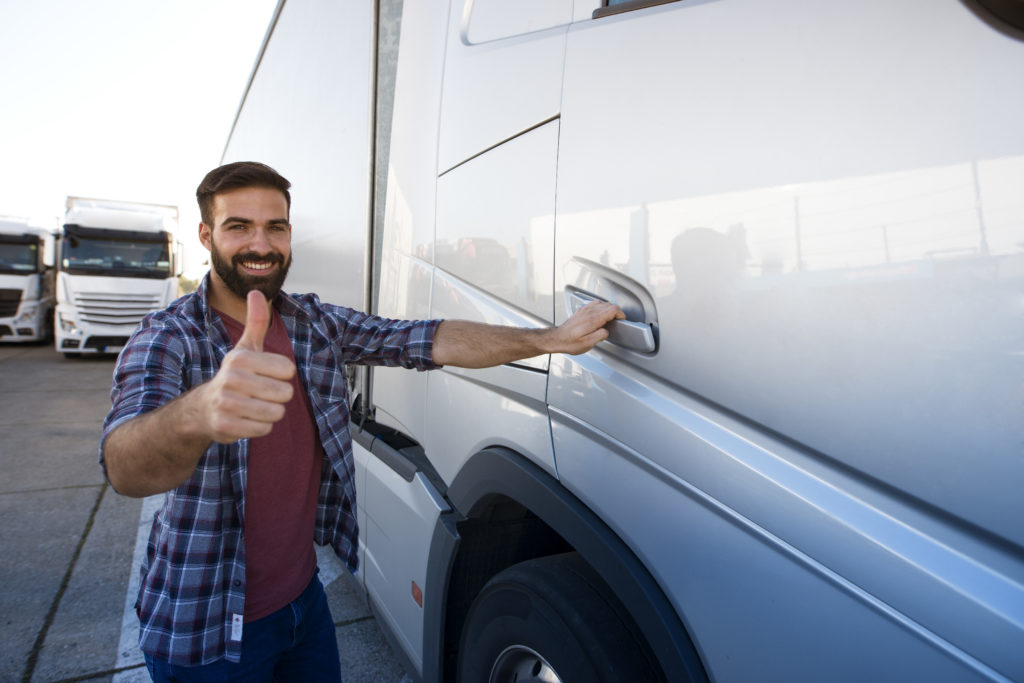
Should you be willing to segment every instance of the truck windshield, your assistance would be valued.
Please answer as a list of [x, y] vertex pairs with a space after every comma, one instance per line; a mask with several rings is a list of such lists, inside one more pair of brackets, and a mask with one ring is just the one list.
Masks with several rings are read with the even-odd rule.
[[69, 273], [76, 274], [152, 278], [166, 278], [172, 275], [167, 239], [156, 236], [151, 240], [137, 238], [129, 239], [105, 238], [77, 235], [65, 235], [62, 246], [61, 269]]
[[0, 273], [7, 273], [24, 274], [37, 272], [39, 263], [38, 256], [38, 244], [21, 242], [8, 242], [0, 239]]

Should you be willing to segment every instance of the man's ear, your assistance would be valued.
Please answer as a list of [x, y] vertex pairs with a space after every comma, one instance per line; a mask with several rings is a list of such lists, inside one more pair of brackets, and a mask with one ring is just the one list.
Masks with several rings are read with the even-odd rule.
[[203, 222], [199, 222], [198, 231], [199, 238], [204, 247], [209, 251], [211, 250], [211, 228]]

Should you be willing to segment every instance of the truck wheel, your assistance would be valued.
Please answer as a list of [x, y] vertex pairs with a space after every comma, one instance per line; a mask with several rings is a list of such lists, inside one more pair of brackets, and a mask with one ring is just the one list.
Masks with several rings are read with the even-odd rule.
[[660, 672], [649, 662], [640, 638], [605, 584], [576, 552], [522, 562], [499, 573], [488, 582], [471, 606], [461, 639], [458, 660], [458, 680], [463, 683], [545, 682], [581, 683], [662, 680]]

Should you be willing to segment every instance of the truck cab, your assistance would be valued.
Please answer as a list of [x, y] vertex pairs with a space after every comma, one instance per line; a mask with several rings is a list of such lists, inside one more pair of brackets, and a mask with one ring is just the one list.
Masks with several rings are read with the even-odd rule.
[[146, 314], [164, 308], [177, 296], [180, 255], [173, 232], [177, 219], [177, 207], [69, 198], [66, 219], [61, 231], [58, 250], [57, 302], [55, 322], [55, 349], [70, 357], [85, 353], [112, 353], [120, 351], [133, 330]]
[[0, 341], [28, 342], [49, 340], [52, 335], [52, 313], [54, 305], [54, 235], [50, 232], [18, 219], [0, 219]]

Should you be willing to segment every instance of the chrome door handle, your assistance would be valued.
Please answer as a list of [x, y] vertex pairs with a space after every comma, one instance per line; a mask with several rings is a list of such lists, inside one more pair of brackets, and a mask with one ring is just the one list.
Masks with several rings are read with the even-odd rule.
[[[606, 341], [622, 347], [646, 353], [653, 353], [657, 347], [654, 331], [652, 324], [645, 322], [625, 320], [614, 320], [604, 327], [610, 332]], [[567, 304], [571, 315], [588, 303], [606, 300], [581, 290], [571, 289], [567, 293]]]

